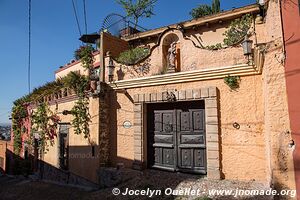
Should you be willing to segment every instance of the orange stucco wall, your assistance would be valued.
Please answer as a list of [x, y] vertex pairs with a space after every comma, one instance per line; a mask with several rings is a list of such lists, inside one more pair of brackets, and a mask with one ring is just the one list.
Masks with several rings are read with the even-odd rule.
[[[153, 87], [149, 87], [134, 89], [128, 89], [127, 91], [130, 96], [139, 93], [153, 93], [157, 91], [172, 90], [183, 90], [187, 88], [191, 89], [198, 88], [200, 83], [202, 87], [216, 86], [220, 92], [221, 138], [221, 147], [222, 167], [223, 177], [227, 179], [233, 179], [248, 180], [255, 179], [261, 181], [266, 181], [268, 175], [267, 168], [268, 164], [266, 161], [266, 144], [263, 130], [264, 123], [262, 91], [262, 77], [260, 75], [249, 77], [243, 77], [238, 92], [230, 90], [224, 83], [222, 79], [208, 81], [187, 83]], [[133, 139], [134, 127], [126, 129], [121, 126], [124, 121], [134, 121], [133, 104], [125, 94], [117, 93], [117, 102], [120, 106], [114, 110], [117, 117], [117, 131], [112, 133], [117, 135], [113, 138], [116, 144], [116, 150], [117, 154], [114, 159], [116, 163], [125, 160], [133, 162]], [[238, 122], [242, 128], [238, 130], [232, 127], [233, 122]], [[256, 83], [256, 87], [252, 87], [253, 83]], [[130, 162], [127, 162], [127, 166], [130, 166]], [[113, 123], [111, 126], [114, 127]]]
[[[284, 69], [280, 60], [283, 50], [283, 42], [281, 25], [280, 6], [279, 1], [270, 1], [264, 23], [255, 25], [251, 30], [257, 32], [251, 38], [264, 48], [265, 61], [261, 75], [242, 76], [239, 91], [230, 91], [222, 79], [186, 83], [170, 84], [161, 86], [143, 87], [138, 87], [134, 89], [127, 89], [128, 94], [132, 97], [136, 94], [150, 93], [160, 91], [190, 89], [201, 87], [216, 86], [220, 91], [221, 153], [221, 161], [223, 177], [227, 179], [252, 180], [259, 180], [278, 188], [295, 188], [293, 161], [292, 157], [293, 149], [288, 147], [288, 143], [291, 138], [288, 111]], [[183, 38], [179, 30], [172, 30], [179, 38], [181, 50], [181, 71], [209, 69], [238, 64], [247, 63], [240, 46], [214, 51], [196, 48], [192, 42]], [[126, 120], [134, 122], [133, 104], [125, 94], [116, 93], [116, 105], [112, 105], [113, 119], [117, 121], [111, 125], [111, 138], [116, 148], [112, 147], [114, 163], [125, 162], [128, 167], [134, 156], [133, 141], [133, 129], [123, 129], [122, 124]], [[125, 80], [154, 75], [160, 72], [163, 65], [163, 41], [161, 44], [153, 50], [151, 56], [144, 63], [134, 66], [126, 66], [116, 63], [116, 69], [115, 80]], [[221, 41], [220, 39], [225, 30], [217, 23], [213, 38], [208, 36], [209, 32], [203, 34], [203, 44], [214, 44]], [[242, 126], [239, 130], [233, 129], [232, 123], [237, 122]], [[141, 73], [138, 69], [145, 64], [147, 71]], [[124, 75], [121, 79], [117, 79], [121, 70]], [[211, 23], [209, 28], [214, 29]], [[152, 43], [146, 44], [152, 46]]]
[[298, 194], [298, 199], [300, 199], [300, 146], [299, 148], [300, 140], [300, 102], [300, 88], [299, 86], [300, 74], [298, 73], [300, 69], [300, 60], [299, 56], [300, 42], [300, 18], [299, 1], [295, 0], [289, 1], [282, 1], [282, 9], [281, 7], [282, 14], [282, 18], [284, 37], [286, 58], [285, 63], [285, 76], [286, 80], [289, 110], [290, 122], [292, 135], [295, 143], [294, 158], [295, 175]]

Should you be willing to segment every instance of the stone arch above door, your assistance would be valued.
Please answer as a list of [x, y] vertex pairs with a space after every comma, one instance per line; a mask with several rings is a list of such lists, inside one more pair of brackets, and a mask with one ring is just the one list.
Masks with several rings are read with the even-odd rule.
[[208, 87], [206, 88], [198, 88], [187, 90], [175, 91], [177, 90], [171, 90], [153, 93], [142, 94], [138, 94], [134, 95], [134, 161], [133, 168], [138, 169], [143, 169], [145, 166], [145, 161], [146, 157], [145, 153], [146, 123], [146, 112], [145, 105], [148, 103], [169, 102], [176, 101], [186, 101], [205, 100], [205, 107], [206, 135], [207, 157], [207, 177], [211, 179], [220, 179], [221, 175], [220, 150], [220, 145], [219, 140], [220, 136], [219, 132], [219, 124], [218, 91], [216, 87]]

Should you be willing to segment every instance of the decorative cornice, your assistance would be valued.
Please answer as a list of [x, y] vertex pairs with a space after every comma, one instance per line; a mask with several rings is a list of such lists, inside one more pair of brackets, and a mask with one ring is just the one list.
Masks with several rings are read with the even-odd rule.
[[179, 23], [182, 27], [187, 28], [191, 28], [189, 27], [204, 25], [208, 23], [218, 23], [220, 20], [225, 21], [223, 20], [228, 20], [236, 18], [245, 14], [252, 13], [259, 13], [259, 5], [257, 4], [253, 4], [247, 6], [230, 10], [226, 11], [216, 14], [199, 18], [187, 21], [182, 22], [175, 24], [147, 31], [135, 34], [122, 38], [126, 41], [131, 41], [151, 36], [159, 35], [167, 29], [172, 28], [177, 28]]
[[137, 88], [142, 87], [172, 84], [199, 81], [217, 79], [223, 78], [229, 75], [236, 76], [256, 75], [261, 73], [261, 67], [256, 67], [253, 65], [243, 64], [238, 65], [223, 67], [207, 69], [198, 70], [185, 72], [180, 72], [169, 74], [159, 75], [147, 77], [125, 80], [116, 81], [108, 84], [110, 87], [116, 90], [118, 89]]

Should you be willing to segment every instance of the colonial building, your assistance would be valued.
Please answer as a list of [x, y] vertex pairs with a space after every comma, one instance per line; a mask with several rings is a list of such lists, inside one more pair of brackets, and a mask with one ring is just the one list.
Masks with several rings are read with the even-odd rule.
[[[256, 180], [278, 188], [295, 188], [294, 168], [292, 155], [294, 146], [290, 144], [291, 136], [284, 70], [282, 59], [284, 50], [280, 6], [279, 1], [269, 1], [265, 6], [252, 5], [156, 29], [119, 37], [114, 36], [107, 32], [100, 32], [100, 47], [94, 55], [94, 68], [98, 75], [97, 84], [89, 98], [89, 113], [92, 119], [89, 126], [90, 136], [87, 140], [81, 135], [76, 135], [71, 124], [72, 115], [63, 115], [72, 109], [78, 96], [67, 91], [62, 91], [62, 95], [50, 95], [47, 101], [60, 117], [60, 123], [57, 137], [54, 144], [41, 159], [49, 166], [43, 170], [52, 176], [60, 176], [50, 168], [60, 168], [75, 176], [82, 177], [99, 184], [99, 174], [109, 167], [123, 166], [139, 170], [152, 169], [185, 172], [206, 175], [208, 179]], [[82, 74], [88, 74], [79, 61], [75, 61], [60, 68], [54, 73], [57, 79], [65, 76], [71, 71], [78, 71]], [[122, 61], [119, 55], [130, 48], [135, 49], [139, 48], [144, 50], [145, 56], [131, 63]], [[228, 31], [249, 26], [246, 31], [231, 35]], [[236, 27], [233, 22], [242, 26]]]

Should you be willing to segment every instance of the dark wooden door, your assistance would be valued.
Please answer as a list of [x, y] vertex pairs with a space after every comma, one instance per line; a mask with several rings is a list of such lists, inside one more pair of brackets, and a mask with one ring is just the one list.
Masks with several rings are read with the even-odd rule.
[[206, 158], [205, 125], [205, 116], [204, 109], [193, 108], [189, 109], [189, 108], [182, 109], [182, 105], [169, 105], [166, 107], [170, 107], [173, 109], [168, 109], [154, 108], [150, 114], [149, 118], [150, 122], [149, 124], [148, 151], [148, 160], [150, 167], [176, 171], [190, 172], [197, 173], [206, 174]]
[[205, 130], [205, 125], [204, 121], [205, 117], [203, 109], [190, 109], [186, 111], [181, 110], [177, 110], [177, 148], [178, 166], [179, 170], [184, 171], [189, 171], [193, 172], [206, 173], [206, 153]]
[[154, 128], [152, 145], [154, 153], [154, 160], [153, 167], [166, 169], [169, 170], [175, 170], [176, 164], [176, 143], [175, 145], [176, 137], [176, 122], [175, 111], [173, 110], [155, 110], [154, 113]]

